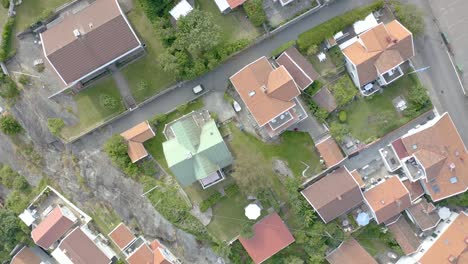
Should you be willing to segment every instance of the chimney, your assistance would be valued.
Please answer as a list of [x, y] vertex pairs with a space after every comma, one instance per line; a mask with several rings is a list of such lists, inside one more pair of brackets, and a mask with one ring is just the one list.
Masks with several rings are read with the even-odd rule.
[[451, 255], [450, 255], [448, 259], [450, 263], [456, 263], [457, 262], [457, 258], [455, 256]]
[[382, 204], [385, 204], [385, 201], [383, 199], [379, 202]]
[[265, 93], [267, 93], [267, 88], [264, 84], [262, 87], [261, 85], [261, 90]]
[[452, 172], [456, 167], [454, 163], [453, 162], [449, 164], [449, 167]]
[[342, 196], [340, 194], [339, 196], [338, 194], [337, 199], [341, 201], [342, 200]]
[[81, 31], [80, 33], [79, 29], [74, 29], [73, 32], [74, 36], [78, 38], [79, 37], [81, 36]]

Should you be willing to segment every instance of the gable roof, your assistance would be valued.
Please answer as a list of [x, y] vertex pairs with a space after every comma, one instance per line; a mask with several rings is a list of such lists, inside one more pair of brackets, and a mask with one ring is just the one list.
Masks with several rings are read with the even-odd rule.
[[441, 219], [440, 218], [437, 211], [435, 206], [424, 198], [422, 199], [407, 209], [407, 211], [411, 216], [414, 221], [421, 230], [424, 231], [428, 230], [437, 226]]
[[229, 5], [231, 9], [233, 9], [243, 4], [246, 0], [227, 0], [227, 2]]
[[419, 263], [424, 264], [440, 264], [445, 263], [450, 264], [449, 259], [451, 256], [460, 261], [457, 263], [462, 263], [460, 259], [466, 260], [466, 254], [468, 247], [468, 215], [462, 212], [456, 218], [444, 232], [440, 234], [434, 243], [430, 248], [426, 250], [424, 254], [419, 261]]
[[247, 239], [242, 237], [238, 237], [240, 242], [253, 260], [255, 264], [258, 264], [263, 262], [289, 245], [293, 243], [295, 240], [288, 228], [276, 212], [265, 217], [253, 226], [254, 234], [253, 238]]
[[[420, 181], [425, 187], [426, 192], [430, 195], [433, 201], [438, 201], [465, 191], [468, 189], [468, 165], [465, 159], [468, 159], [466, 148], [450, 116], [446, 112], [430, 126], [411, 134], [403, 136], [401, 139], [408, 153], [415, 156], [425, 169], [427, 178]], [[456, 177], [456, 182], [453, 182], [453, 177]]]
[[127, 142], [128, 146], [128, 154], [132, 162], [134, 163], [143, 158], [147, 156], [148, 154], [143, 144], [146, 141], [150, 139], [155, 136], [155, 133], [150, 126], [148, 121], [144, 121], [129, 129], [120, 134]]
[[342, 153], [341, 150], [335, 141], [331, 136], [329, 136], [317, 144], [315, 146], [319, 152], [321, 157], [323, 158], [327, 167], [331, 167], [337, 164], [343, 160], [345, 158]]
[[35, 243], [45, 249], [49, 248], [60, 238], [73, 226], [74, 222], [63, 213], [60, 206], [56, 206], [43, 220], [41, 223], [32, 230], [31, 235]]
[[[116, 0], [100, 0], [92, 3], [78, 12], [68, 14], [59, 22], [40, 34], [42, 42], [44, 54], [63, 81], [67, 85], [79, 80], [91, 72], [121, 56], [128, 52], [141, 46], [141, 44], [121, 10]], [[80, 36], [76, 37], [74, 31], [79, 31]]]
[[136, 239], [135, 235], [133, 234], [125, 224], [121, 223], [114, 229], [108, 235], [111, 239], [119, 248], [121, 250], [125, 249], [132, 241]]
[[388, 226], [388, 228], [403, 251], [407, 255], [411, 254], [416, 252], [421, 244], [420, 240], [411, 227], [405, 218], [406, 217], [399, 217], [399, 219], [394, 223]]
[[313, 83], [314, 80], [318, 79], [319, 75], [315, 70], [310, 62], [294, 47], [290, 47], [279, 56], [276, 60], [277, 64], [284, 66], [291, 75], [299, 88], [303, 90]]
[[163, 150], [168, 166], [182, 185], [187, 186], [198, 180], [200, 180], [209, 176], [218, 170], [232, 164], [233, 158], [216, 125], [215, 121], [211, 119], [205, 123], [200, 127], [192, 116], [178, 120], [169, 126], [175, 137], [163, 142]]
[[139, 248], [134, 251], [132, 255], [131, 255], [126, 259], [129, 264], [153, 264], [154, 259], [153, 261], [154, 255], [153, 257], [153, 252], [149, 246], [145, 243], [143, 243]]
[[377, 223], [380, 224], [389, 220], [399, 215], [403, 211], [408, 208], [411, 204], [410, 196], [408, 191], [400, 180], [397, 176], [392, 176], [381, 183], [364, 192], [364, 197], [367, 202], [369, 206], [375, 214]]
[[266, 57], [262, 57], [249, 64], [229, 78], [231, 82], [259, 126], [263, 126], [276, 117], [295, 106], [296, 104], [292, 99], [300, 94], [300, 92], [291, 76], [287, 71], [283, 65], [274, 70]]
[[359, 40], [342, 50], [344, 55], [356, 66], [360, 85], [362, 86], [377, 79], [378, 75], [386, 72], [414, 56], [413, 39], [411, 32], [408, 30], [396, 20], [394, 20], [385, 25], [381, 23], [373, 28], [359, 35]]
[[96, 245], [79, 227], [77, 227], [62, 240], [58, 248], [75, 264], [106, 264], [112, 262]]
[[24, 246], [12, 259], [10, 263], [13, 264], [39, 264], [41, 263], [41, 259], [29, 248], [30, 247]]
[[419, 198], [423, 195], [424, 195], [424, 191], [420, 182], [421, 181], [412, 182], [408, 180], [406, 180], [402, 182], [408, 190], [410, 194], [411, 200], [413, 202]]
[[345, 167], [341, 167], [323, 177], [306, 188], [301, 193], [317, 212], [324, 222], [326, 223], [345, 213], [346, 212], [359, 204], [363, 201], [362, 193], [357, 183]]
[[353, 264], [359, 261], [359, 264], [377, 264], [377, 261], [358, 243], [352, 236], [349, 240], [342, 242], [339, 247], [326, 256], [326, 260], [331, 264]]

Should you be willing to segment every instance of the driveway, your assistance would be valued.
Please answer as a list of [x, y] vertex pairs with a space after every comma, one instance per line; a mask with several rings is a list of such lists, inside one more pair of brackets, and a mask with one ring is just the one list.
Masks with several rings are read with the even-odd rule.
[[191, 100], [194, 98], [191, 88], [196, 85], [201, 84], [207, 89], [212, 90], [225, 91], [229, 77], [247, 64], [264, 55], [268, 57], [271, 52], [282, 44], [286, 42], [297, 38], [299, 34], [349, 10], [373, 2], [372, 0], [341, 0], [323, 8], [320, 11], [305, 17], [300, 21], [291, 25], [286, 29], [269, 38], [238, 54], [227, 61], [214, 70], [195, 80], [187, 82], [179, 88], [167, 93], [147, 104], [133, 111], [129, 114], [111, 123], [101, 129], [82, 138], [73, 144], [82, 145], [85, 147], [95, 148], [100, 145], [113, 133], [121, 132], [143, 121], [152, 117], [156, 114], [164, 113], [176, 107], [176, 106]]

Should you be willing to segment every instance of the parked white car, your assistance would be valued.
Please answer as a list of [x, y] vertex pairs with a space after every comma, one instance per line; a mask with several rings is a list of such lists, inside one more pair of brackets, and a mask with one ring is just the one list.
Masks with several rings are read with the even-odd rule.
[[236, 112], [240, 112], [242, 109], [240, 105], [237, 101], [233, 100], [233, 107]]
[[202, 91], [203, 93], [204, 88], [200, 85], [198, 85], [194, 87], [193, 86], [193, 90], [192, 88], [194, 94], [196, 94], [196, 95], [201, 93]]

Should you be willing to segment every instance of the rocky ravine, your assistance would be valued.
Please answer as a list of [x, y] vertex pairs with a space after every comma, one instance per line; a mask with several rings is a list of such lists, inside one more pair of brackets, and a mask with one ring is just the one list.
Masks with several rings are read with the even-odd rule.
[[[15, 148], [10, 138], [0, 133], [0, 162], [8, 164], [25, 176], [32, 185], [39, 183], [41, 173], [49, 176], [61, 187], [62, 191], [80, 207], [86, 210], [86, 205], [95, 204], [99, 202], [105, 202], [113, 207], [126, 224], [135, 219], [146, 237], [151, 238], [160, 238], [184, 263], [218, 263], [223, 261], [208, 246], [201, 244], [191, 235], [175, 227], [158, 213], [146, 198], [141, 197], [142, 191], [142, 186], [128, 178], [113, 166], [105, 153], [101, 150], [102, 142], [95, 144], [93, 149], [85, 149], [89, 144], [76, 144], [72, 146], [65, 146], [59, 142], [54, 142], [54, 138], [49, 132], [46, 125], [48, 117], [67, 117], [61, 115], [67, 115], [59, 105], [48, 99], [42, 94], [40, 89], [29, 88], [10, 110], [25, 128], [36, 149], [44, 158], [44, 165], [40, 168], [33, 169], [18, 155], [13, 155]], [[79, 183], [77, 173], [84, 177], [89, 188], [82, 188]], [[70, 160], [72, 155], [77, 158], [77, 162], [64, 162], [65, 159]], [[111, 131], [101, 131], [97, 133], [111, 134]]]

